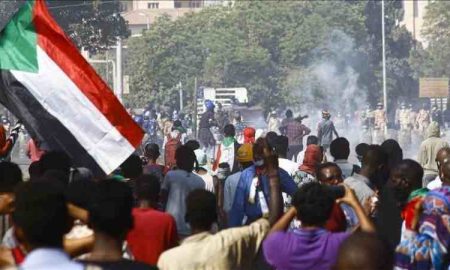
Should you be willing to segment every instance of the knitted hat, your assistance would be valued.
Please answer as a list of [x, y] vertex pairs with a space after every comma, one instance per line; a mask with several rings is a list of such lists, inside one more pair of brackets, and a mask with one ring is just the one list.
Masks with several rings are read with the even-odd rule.
[[248, 143], [247, 143], [245, 144], [244, 144], [238, 149], [237, 154], [237, 159], [240, 163], [245, 162], [252, 162], [253, 160], [253, 145]]

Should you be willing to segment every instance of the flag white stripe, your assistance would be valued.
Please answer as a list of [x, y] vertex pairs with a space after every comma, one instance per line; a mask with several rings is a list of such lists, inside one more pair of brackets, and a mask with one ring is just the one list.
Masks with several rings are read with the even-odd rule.
[[54, 61], [48, 56], [44, 50], [37, 46], [37, 54], [39, 69], [38, 73], [33, 73], [11, 70], [16, 79], [21, 82], [47, 111], [56, 118], [72, 133], [79, 143], [94, 159], [98, 164], [106, 173], [110, 173], [120, 165], [135, 149], [126, 138], [122, 136], [119, 132], [83, 93]]

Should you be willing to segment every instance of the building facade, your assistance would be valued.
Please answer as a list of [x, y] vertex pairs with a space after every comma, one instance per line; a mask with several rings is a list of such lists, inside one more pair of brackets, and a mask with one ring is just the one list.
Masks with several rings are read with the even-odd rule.
[[402, 0], [402, 4], [404, 12], [404, 16], [402, 22], [401, 20], [400, 25], [404, 25], [411, 33], [414, 39], [422, 43], [425, 48], [427, 43], [421, 33], [423, 28], [424, 18], [426, 11], [426, 7], [430, 2], [430, 0]]

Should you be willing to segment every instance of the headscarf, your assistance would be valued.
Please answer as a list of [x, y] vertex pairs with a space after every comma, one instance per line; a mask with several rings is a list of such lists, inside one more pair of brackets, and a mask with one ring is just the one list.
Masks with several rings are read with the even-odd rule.
[[317, 145], [311, 144], [312, 145], [308, 145], [305, 151], [305, 153], [303, 163], [299, 168], [300, 170], [308, 173], [315, 176], [315, 172], [317, 165], [321, 163], [323, 156], [321, 148]]
[[448, 266], [444, 258], [446, 258], [448, 253], [447, 247], [450, 245], [450, 187], [444, 186], [429, 192], [423, 200], [422, 205], [423, 211], [419, 221], [417, 234], [413, 238], [404, 240], [397, 246], [396, 253], [396, 269], [443, 269]]
[[255, 129], [250, 127], [246, 127], [243, 131], [244, 139], [244, 143], [251, 143], [251, 144], [255, 143], [255, 133], [256, 133]]
[[212, 111], [215, 107], [214, 103], [210, 100], [205, 100], [205, 106], [207, 110], [208, 111]]

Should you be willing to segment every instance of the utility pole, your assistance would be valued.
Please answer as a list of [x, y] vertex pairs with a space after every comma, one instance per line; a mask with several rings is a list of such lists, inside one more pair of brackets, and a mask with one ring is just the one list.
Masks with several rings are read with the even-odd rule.
[[388, 114], [387, 97], [386, 78], [386, 58], [385, 39], [385, 13], [384, 0], [381, 1], [382, 17], [382, 69], [383, 75], [382, 73], [383, 79], [383, 97], [384, 109], [386, 113], [386, 115]]
[[119, 36], [117, 39], [116, 54], [116, 69], [117, 73], [116, 76], [117, 80], [116, 87], [117, 85], [116, 93], [115, 93], [120, 102], [122, 102], [123, 84], [122, 62], [122, 40]]
[[179, 91], [179, 98], [180, 100], [179, 109], [180, 113], [183, 109], [183, 93], [182, 84], [180, 81], [178, 85]]

